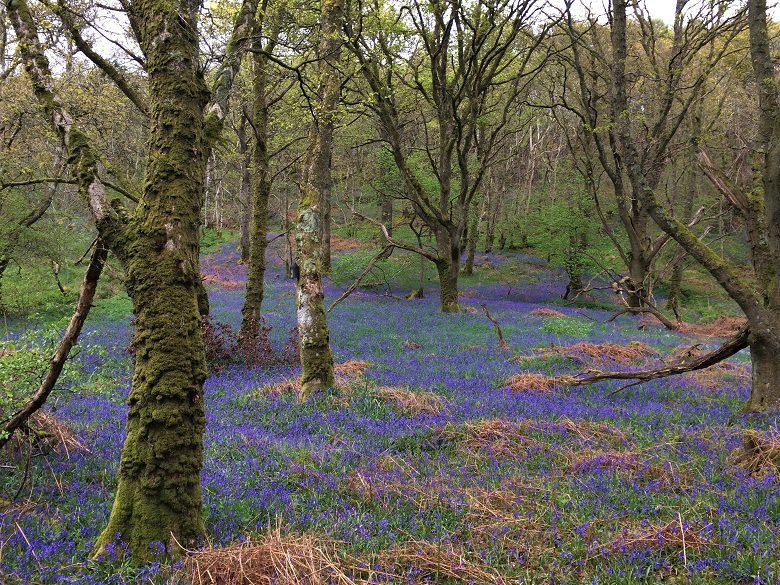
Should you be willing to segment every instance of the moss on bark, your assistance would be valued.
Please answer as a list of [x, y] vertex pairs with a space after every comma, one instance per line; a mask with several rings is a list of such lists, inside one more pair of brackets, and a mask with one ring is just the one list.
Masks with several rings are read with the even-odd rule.
[[253, 125], [255, 140], [252, 156], [254, 165], [251, 181], [252, 189], [252, 196], [248, 264], [248, 277], [242, 315], [241, 329], [239, 337], [242, 341], [256, 338], [258, 334], [264, 290], [265, 256], [267, 245], [268, 217], [268, 208], [271, 185], [269, 166], [269, 155], [267, 143], [268, 135], [268, 106], [266, 97], [267, 69], [267, 57], [262, 53], [256, 53], [254, 57], [253, 80]]
[[200, 328], [199, 293], [202, 289], [199, 272], [199, 225], [205, 173], [204, 110], [208, 93], [199, 68], [193, 6], [188, 3], [141, 0], [133, 5], [141, 28], [149, 78], [151, 128], [144, 195], [131, 226], [126, 266], [128, 292], [133, 302], [136, 328], [134, 339], [135, 369], [130, 397], [126, 439], [121, 455], [117, 492], [108, 524], [96, 543], [96, 554], [117, 538], [127, 543], [134, 561], [141, 562], [161, 554], [176, 552], [175, 543], [187, 546], [195, 544], [202, 534], [200, 475], [202, 464], [202, 438], [205, 427], [202, 387], [207, 372]]

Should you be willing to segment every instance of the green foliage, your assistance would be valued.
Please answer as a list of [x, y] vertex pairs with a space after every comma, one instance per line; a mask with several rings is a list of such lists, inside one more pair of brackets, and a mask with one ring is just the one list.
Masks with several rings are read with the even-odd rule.
[[[61, 334], [67, 323], [68, 319], [61, 319], [49, 323], [40, 329], [33, 329], [22, 335], [13, 342], [0, 343], [0, 415], [7, 415], [19, 409], [37, 389], [49, 365], [49, 360], [60, 340]], [[75, 387], [81, 378], [77, 374], [77, 369], [73, 360], [68, 360], [57, 384], [62, 387]], [[105, 349], [89, 342], [90, 335], [86, 335], [79, 346], [79, 351], [95, 352], [105, 355]]]
[[569, 317], [559, 317], [545, 320], [544, 324], [541, 327], [541, 331], [547, 333], [578, 338], [586, 338], [591, 332], [594, 326], [590, 322], [575, 318]]
[[209, 253], [217, 251], [223, 244], [235, 241], [239, 234], [234, 230], [225, 229], [217, 230], [207, 227], [202, 230], [200, 244], [202, 254], [203, 253]]

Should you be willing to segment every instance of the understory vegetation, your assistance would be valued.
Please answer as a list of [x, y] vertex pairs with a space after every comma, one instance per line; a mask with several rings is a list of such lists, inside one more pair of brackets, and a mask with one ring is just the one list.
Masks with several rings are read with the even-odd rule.
[[[609, 323], [610, 294], [595, 299], [596, 309], [559, 303], [566, 279], [562, 270], [518, 253], [478, 254], [475, 273], [461, 288], [462, 314], [439, 313], [434, 282], [423, 299], [403, 299], [416, 284], [417, 263], [393, 256], [382, 270], [381, 285], [361, 288], [329, 313], [338, 386], [302, 404], [296, 392], [297, 368], [284, 353], [294, 326], [294, 283], [283, 274], [282, 248], [269, 250], [266, 297], [269, 350], [265, 363], [252, 368], [237, 352], [220, 351], [238, 326], [246, 271], [232, 242], [202, 257], [214, 320], [224, 335], [211, 337], [212, 372], [205, 386], [207, 425], [203, 474], [207, 544], [176, 563], [137, 567], [121, 562], [121, 543], [100, 559], [84, 563], [109, 513], [106, 504], [114, 490], [131, 372], [129, 301], [121, 295], [100, 300], [61, 383], [39, 420], [5, 452], [0, 478], [0, 575], [4, 583], [355, 583], [359, 582], [516, 583], [775, 583], [779, 576], [780, 486], [776, 464], [780, 441], [776, 418], [739, 415], [749, 391], [749, 360], [741, 354], [713, 369], [623, 389], [615, 381], [584, 388], [558, 384], [560, 376], [588, 369], [639, 369], [697, 344], [697, 350], [717, 345], [719, 339], [695, 333], [668, 332], [649, 320], [628, 316]], [[5, 331], [0, 367], [5, 407], [33, 389], [62, 323], [52, 318], [37, 329]], [[334, 283], [326, 282], [326, 305], [339, 296], [350, 278], [348, 269], [371, 243], [346, 238], [334, 261]], [[752, 460], [738, 459], [747, 433], [761, 446]], [[509, 349], [502, 349], [481, 305], [498, 321]], [[697, 296], [698, 312], [718, 297]], [[506, 283], [501, 270], [509, 264], [516, 278]]]

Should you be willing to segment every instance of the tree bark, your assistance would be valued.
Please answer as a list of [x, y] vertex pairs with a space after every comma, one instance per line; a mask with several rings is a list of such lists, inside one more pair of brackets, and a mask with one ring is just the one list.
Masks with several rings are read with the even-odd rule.
[[241, 122], [237, 130], [238, 140], [238, 153], [241, 157], [239, 170], [240, 174], [240, 190], [241, 212], [240, 237], [240, 245], [241, 257], [240, 262], [244, 264], [248, 263], [250, 254], [250, 240], [251, 222], [253, 205], [252, 188], [250, 170], [251, 154], [249, 150], [249, 144], [246, 133], [247, 120], [246, 115], [241, 115]]
[[328, 198], [332, 181], [330, 167], [334, 122], [340, 91], [340, 81], [337, 67], [341, 43], [339, 33], [343, 15], [343, 0], [324, 0], [321, 4], [321, 27], [319, 45], [320, 58], [318, 92], [319, 100], [315, 107], [315, 117], [312, 124], [300, 192], [296, 237], [298, 261], [300, 272], [297, 288], [297, 321], [300, 338], [301, 384], [301, 399], [305, 400], [314, 393], [334, 385], [333, 359], [329, 343], [329, 330], [327, 324], [322, 283], [323, 261], [323, 206]]
[[[253, 54], [253, 114], [254, 146], [252, 155], [254, 166], [251, 183], [252, 189], [250, 246], [247, 281], [239, 339], [249, 343], [258, 336], [261, 317], [261, 310], [264, 292], [265, 256], [267, 246], [268, 212], [271, 184], [268, 144], [268, 125], [269, 111], [266, 93], [268, 58], [261, 50]], [[259, 39], [259, 25], [256, 32]]]
[[194, 546], [203, 532], [200, 480], [203, 453], [202, 438], [205, 428], [203, 385], [207, 373], [198, 306], [199, 271], [198, 266], [200, 212], [203, 205], [207, 147], [204, 131], [204, 111], [209, 95], [199, 66], [194, 4], [140, 0], [133, 8], [144, 33], [142, 44], [146, 54], [149, 77], [151, 125], [143, 207], [145, 212], [132, 222], [133, 244], [126, 266], [128, 292], [132, 300], [136, 329], [133, 341], [135, 368], [130, 396], [126, 439], [121, 455], [117, 491], [108, 524], [95, 545], [98, 554], [119, 537], [129, 545], [133, 559], [144, 560], [161, 554], [149, 546], [157, 542], [169, 553], [178, 545]]
[[463, 274], [469, 276], [473, 274], [475, 256], [478, 237], [478, 231], [480, 220], [480, 214], [473, 210], [473, 215], [467, 239], [467, 255], [463, 270]]
[[768, 412], [777, 408], [780, 403], [780, 334], [780, 322], [778, 322], [773, 329], [763, 331], [751, 326], [749, 341], [752, 369], [752, 383], [751, 394], [745, 410], [760, 412]]

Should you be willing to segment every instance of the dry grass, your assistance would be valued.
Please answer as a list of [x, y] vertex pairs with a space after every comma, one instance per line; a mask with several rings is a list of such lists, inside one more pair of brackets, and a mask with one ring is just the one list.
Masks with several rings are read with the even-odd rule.
[[564, 416], [554, 423], [554, 426], [561, 428], [574, 437], [581, 443], [596, 442], [607, 444], [628, 444], [630, 441], [629, 437], [622, 431], [616, 427], [605, 423], [600, 423], [579, 419], [574, 419]]
[[595, 450], [585, 449], [586, 450], [569, 451], [566, 471], [575, 473], [595, 469], [613, 470], [631, 478], [640, 479], [647, 481], [655, 481], [660, 488], [678, 491], [684, 491], [691, 488], [692, 480], [689, 474], [684, 470], [674, 467], [670, 461], [663, 464], [656, 464], [644, 460], [641, 453], [626, 451]]
[[752, 430], [748, 430], [745, 434], [743, 445], [731, 456], [733, 464], [746, 470], [751, 476], [763, 476], [772, 473], [776, 478], [780, 478], [780, 435]]
[[450, 486], [448, 469], [437, 468], [432, 470], [420, 471], [409, 461], [400, 457], [386, 454], [379, 459], [381, 472], [377, 474], [375, 469], [358, 469], [348, 475], [344, 484], [346, 494], [379, 504], [383, 509], [389, 511], [397, 509], [400, 500], [420, 510], [442, 505], [443, 500], [452, 495], [452, 490], [448, 493], [444, 486]]
[[206, 284], [212, 284], [224, 288], [230, 289], [234, 289], [243, 288], [245, 285], [245, 283], [236, 281], [231, 279], [224, 278], [218, 275], [214, 274], [204, 274], [202, 277], [203, 282]]
[[549, 393], [558, 389], [560, 385], [558, 379], [541, 374], [530, 372], [521, 372], [510, 377], [503, 386], [513, 392], [524, 393], [528, 392], [541, 393]]
[[681, 323], [679, 329], [680, 333], [696, 335], [723, 337], [730, 337], [737, 334], [740, 329], [746, 325], [746, 319], [742, 317], [721, 316], [711, 323], [694, 324], [688, 323]]
[[[436, 544], [424, 541], [411, 541], [403, 545], [383, 552], [380, 556], [382, 566], [390, 566], [394, 573], [405, 573], [404, 569], [413, 568], [422, 573], [416, 576], [421, 582], [428, 582], [428, 578], [434, 578], [436, 583], [442, 578], [452, 579], [456, 581], [478, 584], [507, 584], [514, 581], [503, 576], [480, 560], [462, 549], [452, 544]], [[400, 579], [397, 583], [405, 582]]]
[[526, 450], [542, 446], [541, 442], [528, 435], [524, 425], [503, 419], [488, 419], [472, 422], [468, 422], [456, 426], [450, 425], [442, 431], [459, 441], [459, 446], [468, 450], [484, 451], [496, 456], [510, 459], [525, 458]]
[[28, 442], [37, 450], [41, 452], [47, 452], [54, 451], [65, 457], [70, 458], [71, 453], [78, 452], [89, 452], [88, 447], [78, 439], [69, 426], [51, 414], [43, 410], [38, 410], [31, 415], [26, 424], [29, 431], [28, 435], [22, 432], [17, 432], [12, 440], [16, 452], [22, 452]]
[[195, 585], [297, 585], [354, 584], [355, 580], [348, 576], [351, 566], [344, 567], [343, 562], [336, 554], [336, 542], [305, 535], [284, 535], [279, 526], [271, 530], [259, 541], [248, 540], [242, 543], [220, 548], [213, 548], [187, 553], [182, 569], [186, 581]]
[[468, 508], [465, 518], [465, 538], [468, 542], [493, 546], [499, 541], [502, 548], [521, 550], [529, 557], [538, 557], [546, 553], [554, 553], [554, 546], [551, 541], [549, 525], [541, 519], [543, 510], [550, 502], [544, 489], [528, 485], [510, 485], [506, 482], [499, 487], [491, 489], [477, 488], [464, 491]]
[[368, 248], [368, 246], [359, 240], [352, 238], [348, 238], [342, 237], [332, 234], [330, 243], [332, 252], [350, 252]]
[[525, 356], [518, 356], [513, 360], [521, 362], [540, 357], [563, 357], [582, 364], [589, 362], [620, 364], [630, 364], [659, 355], [653, 348], [643, 342], [633, 341], [627, 344], [582, 342], [566, 346], [556, 346], [537, 349], [537, 355]]
[[383, 400], [391, 404], [407, 416], [426, 415], [435, 415], [447, 410], [449, 405], [445, 398], [431, 391], [419, 391], [413, 392], [408, 389], [401, 387], [392, 387], [384, 386], [377, 389], [377, 395]]
[[704, 527], [686, 525], [682, 518], [678, 518], [663, 524], [650, 524], [650, 526], [625, 528], [610, 541], [602, 546], [602, 551], [612, 553], [639, 550], [654, 550], [660, 552], [681, 552], [685, 553], [689, 550], [699, 550], [704, 547], [716, 545], [704, 535]]
[[[682, 379], [694, 386], [709, 390], [716, 390], [724, 387], [724, 383], [729, 379], [740, 381], [750, 381], [750, 368], [748, 364], [739, 364], [727, 361], [722, 361], [706, 368], [683, 374]], [[693, 346], [683, 346], [675, 348], [665, 359], [667, 364], [687, 363], [704, 355], [708, 352], [698, 344]]]
[[291, 392], [300, 393], [301, 389], [300, 379], [296, 378], [291, 378], [289, 379], [285, 379], [278, 382], [263, 385], [254, 392], [253, 391], [253, 396], [258, 397], [277, 397], [287, 392]]
[[359, 360], [347, 360], [349, 361], [334, 365], [334, 372], [337, 376], [341, 376], [350, 378], [364, 375], [367, 370], [373, 366], [370, 362]]
[[545, 308], [538, 308], [530, 311], [530, 315], [548, 318], [559, 318], [567, 316], [562, 312], [553, 309]]

